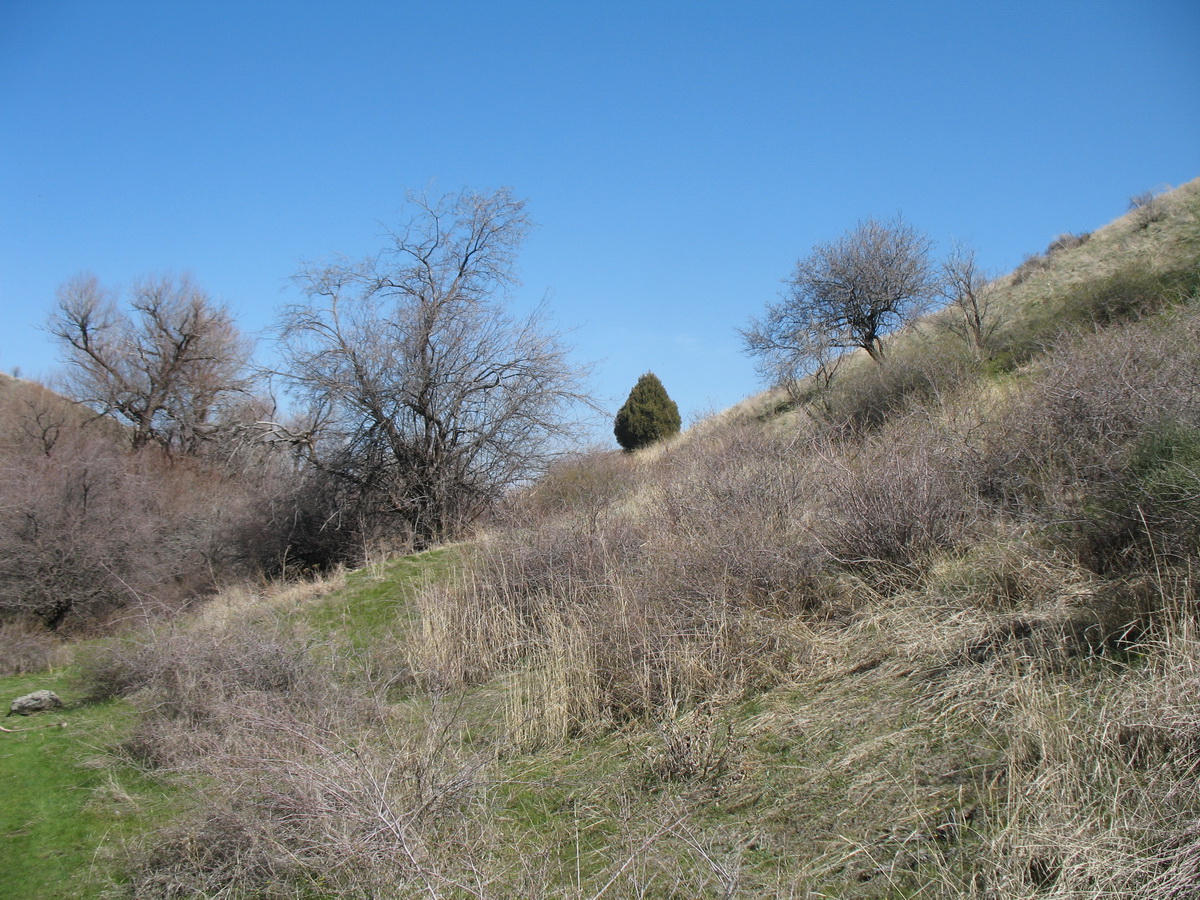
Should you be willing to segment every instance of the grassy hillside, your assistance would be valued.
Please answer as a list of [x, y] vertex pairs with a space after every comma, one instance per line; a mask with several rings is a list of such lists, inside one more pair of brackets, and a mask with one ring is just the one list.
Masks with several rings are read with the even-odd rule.
[[[1200, 294], [1200, 182], [1193, 182], [1083, 239], [1074, 235], [994, 284], [998, 324], [986, 354], [976, 354], [932, 317], [893, 341], [886, 365], [853, 360], [827, 390], [762, 395], [642, 454], [600, 454], [568, 463], [516, 498], [474, 542], [311, 583], [231, 591], [187, 620], [81, 651], [76, 714], [111, 723], [101, 769], [66, 768], [88, 799], [39, 779], [8, 779], [16, 797], [33, 788], [88, 810], [73, 845], [114, 847], [112, 867], [61, 858], [84, 883], [130, 897], [1174, 898], [1196, 897], [1200, 874], [1200, 656], [1194, 572], [1200, 541]], [[80, 748], [79, 728], [36, 731], [43, 743]], [[27, 812], [22, 828], [46, 847], [62, 843]], [[88, 771], [124, 788], [105, 793]]]

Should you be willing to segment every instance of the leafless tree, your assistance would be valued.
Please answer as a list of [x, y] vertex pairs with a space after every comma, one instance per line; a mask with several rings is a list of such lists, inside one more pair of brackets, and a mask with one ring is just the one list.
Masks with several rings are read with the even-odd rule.
[[778, 380], [814, 373], [828, 377], [844, 351], [862, 348], [877, 363], [884, 358], [883, 338], [926, 308], [935, 283], [929, 259], [930, 239], [898, 217], [885, 223], [869, 218], [833, 242], [816, 246], [809, 256], [799, 260], [780, 302], [769, 304], [764, 318], [754, 320], [742, 333], [747, 352], [759, 358], [763, 374]]
[[383, 522], [422, 545], [457, 533], [509, 485], [542, 469], [574, 432], [583, 372], [568, 361], [567, 348], [537, 312], [524, 319], [511, 315], [503, 302], [505, 290], [515, 284], [515, 255], [530, 225], [523, 202], [504, 190], [489, 194], [465, 192], [435, 201], [410, 196], [415, 213], [378, 256], [360, 263], [341, 263], [304, 270], [298, 277], [309, 301], [285, 310], [280, 328], [284, 377], [312, 414], [312, 462], [349, 492], [338, 512]]
[[942, 265], [942, 277], [938, 292], [948, 301], [948, 316], [944, 320], [945, 327], [968, 342], [978, 358], [983, 358], [987, 352], [987, 346], [1000, 322], [994, 310], [992, 281], [977, 265], [974, 250], [962, 245], [956, 245], [948, 258]]
[[746, 351], [756, 358], [756, 366], [760, 379], [767, 384], [784, 388], [795, 397], [802, 392], [806, 378], [812, 376], [819, 388], [827, 388], [835, 375], [842, 359], [841, 352], [830, 340], [830, 336], [822, 331], [814, 319], [802, 324], [799, 311], [789, 309], [783, 304], [770, 304], [764, 318], [752, 320], [750, 327], [741, 331]]
[[48, 327], [64, 348], [68, 370], [68, 387], [78, 400], [129, 425], [134, 450], [153, 442], [169, 449], [195, 454], [216, 427], [221, 405], [245, 392], [252, 382], [247, 370], [252, 347], [235, 326], [228, 312], [186, 276], [177, 280], [168, 276], [144, 279], [136, 284], [129, 300], [132, 316], [120, 309], [114, 292], [104, 289], [94, 276], [81, 276], [60, 288], [57, 307]]

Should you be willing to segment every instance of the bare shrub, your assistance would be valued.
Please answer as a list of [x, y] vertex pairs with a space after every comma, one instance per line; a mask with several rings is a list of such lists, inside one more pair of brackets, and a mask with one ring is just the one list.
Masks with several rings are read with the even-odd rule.
[[39, 623], [24, 621], [9, 621], [0, 623], [0, 676], [15, 675], [42, 671], [50, 667], [61, 645], [59, 640]]
[[942, 402], [952, 395], [978, 371], [977, 358], [962, 347], [948, 342], [927, 341], [914, 335], [912, 341], [879, 365], [847, 371], [818, 397], [820, 420], [851, 435], [880, 428], [891, 418], [902, 415], [907, 409]]
[[330, 570], [344, 564], [355, 566], [365, 564], [372, 549], [382, 549], [397, 553], [411, 552], [411, 535], [401, 527], [384, 527], [372, 518], [340, 480], [314, 468], [306, 468], [268, 481], [251, 494], [244, 514], [229, 523], [228, 540], [240, 570], [270, 578], [293, 578]]
[[1170, 191], [1171, 187], [1163, 187], [1144, 191], [1132, 196], [1129, 201], [1129, 208], [1132, 214], [1132, 221], [1137, 229], [1146, 229], [1152, 224], [1166, 218], [1168, 211], [1165, 195]]
[[621, 497], [629, 494], [642, 482], [637, 466], [631, 457], [620, 452], [596, 450], [559, 460], [531, 486], [512, 495], [499, 511], [497, 517], [500, 522], [527, 522], [567, 513], [572, 513], [593, 521]]
[[147, 637], [139, 638], [127, 635], [122, 637], [104, 639], [80, 650], [77, 657], [80, 667], [77, 682], [85, 702], [101, 702], [115, 698], [129, 696], [152, 683], [162, 666], [168, 664], [162, 655], [155, 652]]
[[281, 884], [296, 867], [283, 853], [271, 853], [258, 822], [250, 821], [214, 798], [205, 809], [189, 816], [183, 823], [162, 829], [148, 845], [128, 850], [128, 882], [126, 897], [171, 898], [210, 895], [215, 891], [243, 890], [271, 884]]
[[[515, 601], [535, 601], [541, 598], [597, 598], [607, 596], [616, 574], [635, 572], [641, 565], [646, 536], [642, 524], [632, 517], [614, 513], [595, 529], [590, 517], [563, 516], [537, 523], [529, 528], [513, 528], [498, 535], [486, 543], [478, 561], [481, 579], [497, 588], [501, 594]], [[537, 619], [524, 615], [527, 621], [534, 624]]]
[[338, 713], [338, 703], [331, 701], [335, 688], [328, 674], [316, 663], [303, 639], [262, 622], [255, 622], [252, 628], [242, 621], [208, 629], [179, 627], [145, 635], [109, 640], [81, 659], [81, 684], [87, 699], [98, 700], [116, 696], [133, 696], [145, 712], [125, 747], [126, 753], [142, 765], [173, 767], [188, 765], [212, 751], [215, 743], [247, 716], [287, 717], [299, 709], [318, 710], [328, 704], [330, 716]]
[[712, 705], [692, 710], [681, 718], [664, 722], [659, 727], [660, 744], [649, 752], [645, 761], [644, 778], [646, 786], [652, 788], [664, 782], [697, 782], [718, 783], [730, 774], [743, 748], [734, 731], [731, 721], [718, 715]]
[[822, 545], [837, 561], [855, 568], [885, 572], [912, 570], [936, 551], [949, 549], [964, 539], [977, 514], [975, 496], [950, 460], [929, 439], [917, 444], [904, 440], [905, 432], [920, 433], [903, 420], [895, 423], [887, 432], [859, 446], [850, 445], [832, 446], [825, 456], [823, 469], [829, 504], [815, 530]]
[[1141, 268], [1128, 268], [1100, 277], [1092, 278], [1074, 285], [1063, 291], [1061, 320], [1066, 324], [1075, 324], [1081, 327], [1102, 327], [1152, 314], [1194, 292], [1199, 283], [1194, 270], [1156, 272]]
[[151, 449], [131, 457], [95, 435], [79, 433], [61, 437], [49, 455], [13, 454], [0, 469], [0, 590], [0, 610], [35, 616], [52, 629], [81, 629], [104, 624], [114, 616], [131, 610], [146, 615], [175, 608], [210, 582], [221, 494], [219, 487], [188, 468], [171, 466]]
[[262, 530], [241, 527], [257, 514], [256, 498], [270, 494], [281, 485], [279, 461], [267, 453], [254, 456], [255, 465], [243, 470], [239, 463], [171, 456], [152, 443], [133, 453], [116, 423], [84, 414], [86, 410], [33, 384], [0, 396], [0, 616], [36, 618], [52, 630], [74, 633], [103, 629], [129, 618], [147, 618], [176, 611], [223, 579], [248, 569], [244, 543]]
[[1046, 250], [1046, 255], [1050, 255], [1079, 247], [1086, 243], [1092, 237], [1090, 232], [1077, 233], [1067, 232], [1059, 235], [1051, 241]]
[[683, 598], [703, 601], [719, 599], [791, 611], [810, 609], [821, 602], [819, 579], [825, 556], [802, 528], [802, 520], [814, 507], [817, 484], [809, 461], [809, 439], [800, 434], [773, 434], [754, 424], [736, 424], [665, 460], [647, 510], [647, 527], [652, 537], [646, 544], [647, 559], [661, 590]]
[[803, 630], [777, 618], [782, 612], [813, 602], [805, 553], [820, 555], [793, 545], [800, 536], [787, 521], [795, 497], [781, 492], [790, 476], [777, 455], [769, 467], [767, 443], [742, 475], [737, 475], [734, 450], [705, 461], [702, 454], [661, 463], [662, 480], [652, 497], [626, 508], [608, 508], [603, 515], [545, 515], [522, 528], [514, 524], [489, 536], [457, 582], [428, 589], [419, 598], [423, 638], [413, 646], [412, 670], [428, 684], [443, 688], [507, 672], [509, 735], [517, 744], [534, 745], [635, 718], [657, 718], [717, 695], [738, 694], [776, 682], [805, 655]]
[[1012, 285], [1018, 285], [1022, 284], [1050, 268], [1050, 260], [1042, 254], [1035, 253], [1026, 256], [1022, 263], [1012, 272]]
[[439, 896], [456, 883], [456, 876], [470, 877], [474, 836], [459, 814], [471, 800], [482, 761], [454, 756], [450, 749], [454, 723], [439, 713], [407, 734], [387, 728], [366, 730], [370, 719], [361, 713], [343, 716], [334, 728], [325, 718], [299, 715], [295, 708], [272, 709], [253, 707], [225, 723], [224, 733], [193, 763], [206, 788], [196, 808], [179, 826], [151, 836], [132, 854], [129, 893], [139, 898], [176, 897], [189, 894], [247, 896], [335, 895], [341, 897], [405, 896], [418, 893]]
[[1078, 340], [1042, 362], [1029, 388], [1020, 392], [978, 431], [971, 475], [983, 497], [1021, 518], [1065, 526], [1082, 521], [1084, 506], [1122, 479], [1133, 445], [1167, 417], [1183, 422], [1193, 421], [1198, 413], [1197, 344], [1200, 320], [1180, 313], [1166, 321], [1137, 322]]
[[996, 286], [992, 278], [978, 266], [973, 249], [960, 244], [955, 246], [949, 257], [942, 264], [938, 292], [947, 302], [947, 310], [940, 321], [946, 329], [962, 338], [972, 349], [977, 358], [982, 359], [986, 356], [994, 334], [1002, 320], [995, 309]]
[[436, 892], [470, 855], [463, 847], [469, 836], [455, 813], [470, 796], [482, 761], [451, 754], [459, 739], [453, 712], [436, 705], [423, 727], [403, 728], [366, 694], [335, 682], [310, 643], [288, 629], [261, 618], [206, 627], [179, 628], [143, 638], [111, 642], [83, 665], [100, 692], [128, 694], [142, 710], [141, 720], [119, 752], [135, 763], [167, 770], [194, 781], [193, 805], [178, 825], [148, 835], [130, 853], [127, 892], [135, 897], [308, 895], [313, 892], [363, 898], [409, 889]]

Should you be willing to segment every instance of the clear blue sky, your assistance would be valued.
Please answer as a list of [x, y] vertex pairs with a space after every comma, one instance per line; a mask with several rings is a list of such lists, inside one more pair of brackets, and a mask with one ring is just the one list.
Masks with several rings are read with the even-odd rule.
[[579, 359], [598, 361], [595, 385], [614, 411], [642, 371], [655, 370], [687, 418], [737, 401], [760, 388], [734, 330], [775, 297], [798, 257], [868, 216], [903, 215], [945, 248], [954, 239], [970, 241], [987, 267], [1006, 272], [1061, 232], [1094, 229], [1124, 212], [1131, 194], [1200, 176], [1200, 4], [1193, 0], [938, 2], [448, 2], [164, 2], [0, 0], [0, 370], [45, 378], [56, 366], [56, 351], [41, 330], [60, 284], [84, 270], [117, 287], [145, 274], [189, 271], [253, 333], [268, 327], [279, 304], [298, 298], [288, 280], [304, 260], [372, 254], [401, 210], [405, 191], [513, 188], [539, 226], [521, 254], [520, 307], [548, 298], [557, 325], [571, 330]]

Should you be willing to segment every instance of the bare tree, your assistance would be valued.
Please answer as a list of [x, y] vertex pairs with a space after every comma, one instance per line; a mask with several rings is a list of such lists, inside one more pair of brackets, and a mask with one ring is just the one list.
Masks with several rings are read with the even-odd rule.
[[819, 324], [811, 318], [806, 322], [802, 322], [799, 311], [789, 308], [784, 304], [769, 304], [765, 317], [752, 320], [750, 327], [741, 331], [747, 353], [756, 357], [756, 368], [761, 379], [768, 384], [784, 388], [795, 397], [801, 393], [806, 378], [812, 376], [819, 388], [828, 388], [842, 360], [841, 350], [834, 346], [829, 335], [820, 330]]
[[146, 278], [136, 284], [129, 301], [132, 317], [119, 308], [115, 294], [103, 288], [94, 276], [82, 276], [62, 286], [49, 329], [65, 348], [70, 391], [82, 402], [129, 425], [134, 449], [156, 442], [166, 448], [195, 454], [214, 427], [222, 404], [246, 391], [252, 382], [247, 369], [252, 347], [235, 326], [227, 310], [216, 303], [189, 278]]
[[938, 292], [948, 301], [949, 313], [944, 322], [946, 328], [966, 341], [980, 359], [986, 356], [988, 344], [1000, 322], [993, 308], [994, 290], [989, 277], [977, 265], [974, 250], [962, 245], [956, 245], [948, 258], [942, 265], [942, 277]]
[[308, 404], [318, 438], [312, 445], [312, 461], [343, 486], [339, 515], [357, 514], [425, 544], [457, 533], [509, 485], [544, 468], [573, 432], [583, 373], [567, 360], [567, 349], [538, 313], [520, 319], [507, 313], [502, 294], [516, 282], [514, 268], [517, 251], [530, 225], [522, 202], [505, 190], [490, 194], [464, 192], [435, 202], [410, 196], [416, 214], [376, 258], [304, 270], [298, 278], [310, 302], [286, 309], [280, 329], [284, 374], [292, 390]]
[[883, 361], [883, 338], [924, 310], [935, 284], [929, 259], [930, 239], [898, 217], [885, 223], [869, 218], [833, 242], [816, 246], [809, 256], [799, 260], [781, 301], [768, 305], [765, 317], [753, 320], [742, 333], [747, 352], [760, 358], [760, 372], [779, 381], [814, 373], [828, 377], [846, 350], [861, 349], [877, 362]]

